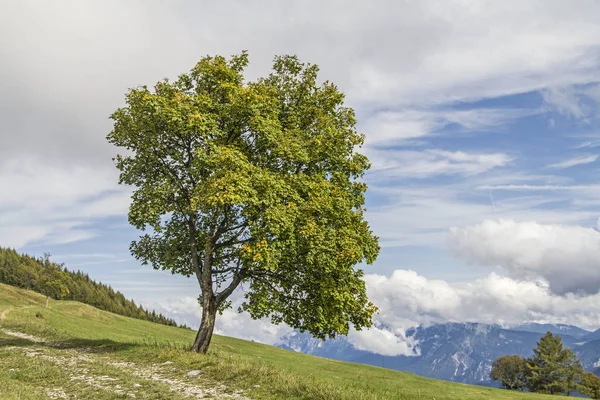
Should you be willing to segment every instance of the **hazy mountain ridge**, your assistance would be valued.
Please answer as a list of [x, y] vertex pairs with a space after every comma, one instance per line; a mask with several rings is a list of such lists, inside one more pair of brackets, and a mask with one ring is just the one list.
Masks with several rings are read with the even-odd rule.
[[322, 341], [307, 334], [297, 332], [281, 338], [278, 346], [300, 352], [338, 360], [356, 362], [410, 372], [424, 376], [458, 382], [490, 385], [489, 374], [491, 365], [496, 358], [506, 354], [517, 354], [527, 357], [532, 356], [532, 350], [542, 335], [548, 331], [558, 334], [563, 338], [563, 343], [574, 350], [582, 362], [586, 371], [600, 372], [600, 340], [594, 340], [598, 331], [592, 332], [570, 325], [529, 324], [509, 329], [494, 325], [471, 323], [447, 323], [409, 329], [405, 335], [418, 342], [419, 356], [384, 356], [355, 348], [346, 337], [341, 336], [332, 340]]

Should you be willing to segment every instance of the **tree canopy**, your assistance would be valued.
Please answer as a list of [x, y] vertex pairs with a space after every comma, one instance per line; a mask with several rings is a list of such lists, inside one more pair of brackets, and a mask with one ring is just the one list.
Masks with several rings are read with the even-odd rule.
[[152, 89], [143, 86], [132, 89], [126, 94], [126, 105], [111, 115], [115, 126], [106, 139], [126, 151], [114, 159], [120, 173], [120, 183], [135, 187], [129, 212], [129, 223], [146, 233], [130, 245], [132, 254], [144, 264], [198, 279], [203, 316], [193, 350], [207, 352], [217, 311], [228, 305], [228, 298], [240, 284], [244, 284], [245, 298], [239, 311], [246, 311], [254, 318], [270, 317], [274, 323], [285, 323], [320, 338], [347, 333], [351, 324], [358, 329], [369, 326], [376, 307], [367, 299], [362, 270], [354, 267], [360, 262], [373, 263], [379, 252], [378, 242], [364, 218], [365, 185], [361, 178], [370, 165], [367, 158], [356, 151], [364, 142], [364, 135], [357, 132], [354, 110], [344, 105], [344, 95], [331, 82], [317, 83], [317, 65], [301, 63], [296, 56], [276, 56], [271, 74], [253, 81], [245, 81], [243, 73], [248, 63], [247, 52], [226, 59], [220, 56], [203, 58], [188, 72], [172, 82], [166, 79], [157, 83]]
[[514, 390], [524, 390], [527, 386], [527, 359], [518, 355], [506, 355], [496, 359], [492, 365], [490, 376], [492, 380], [500, 382], [503, 388]]
[[579, 387], [581, 393], [588, 396], [593, 399], [600, 399], [600, 378], [590, 372], [586, 372], [583, 376], [581, 384]]

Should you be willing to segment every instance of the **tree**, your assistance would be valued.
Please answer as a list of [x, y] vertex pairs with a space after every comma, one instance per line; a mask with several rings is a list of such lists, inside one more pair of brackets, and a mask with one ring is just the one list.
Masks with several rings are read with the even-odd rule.
[[528, 378], [528, 387], [530, 391], [543, 393], [554, 394], [564, 393], [569, 394], [576, 389], [576, 384], [583, 372], [583, 367], [572, 350], [567, 348], [564, 348], [560, 336], [547, 332], [540, 340], [534, 350], [534, 355], [528, 362], [529, 377]]
[[600, 399], [600, 378], [594, 374], [590, 372], [583, 374], [581, 382], [579, 386], [579, 391], [583, 394], [588, 396], [593, 399]]
[[45, 255], [43, 269], [38, 279], [37, 285], [39, 285], [39, 290], [46, 295], [46, 301], [45, 308], [49, 308], [49, 298], [60, 299], [70, 293], [68, 286], [65, 283], [61, 271], [57, 269], [49, 263], [48, 259]]
[[347, 333], [351, 323], [357, 329], [370, 326], [376, 307], [367, 299], [362, 270], [354, 267], [360, 262], [371, 264], [379, 253], [379, 244], [364, 218], [364, 197], [367, 187], [360, 179], [370, 166], [367, 158], [355, 151], [363, 144], [364, 136], [356, 131], [354, 110], [344, 106], [344, 96], [332, 83], [317, 84], [318, 66], [302, 63], [294, 56], [275, 57], [272, 74], [252, 82], [245, 82], [243, 72], [249, 60], [244, 51], [228, 60], [220, 56], [204, 58], [188, 73], [171, 82], [166, 79], [157, 83], [151, 91], [145, 86], [132, 89], [126, 94], [126, 106], [113, 113], [114, 128], [107, 137], [109, 142], [126, 150], [126, 155], [116, 155], [115, 163], [120, 172], [120, 183], [135, 187], [129, 211], [129, 222], [142, 231], [149, 230], [130, 246], [133, 255], [144, 264], [190, 277], [195, 276], [200, 286], [201, 324], [192, 349], [204, 353], [209, 347], [217, 312], [230, 304], [227, 299], [241, 284], [245, 285], [245, 299], [238, 311], [247, 311], [254, 319], [270, 316], [273, 323], [283, 323], [321, 338]]
[[503, 388], [514, 390], [524, 390], [527, 386], [527, 359], [517, 355], [506, 355], [496, 359], [492, 365], [492, 369], [490, 373], [490, 378], [495, 381], [499, 381]]

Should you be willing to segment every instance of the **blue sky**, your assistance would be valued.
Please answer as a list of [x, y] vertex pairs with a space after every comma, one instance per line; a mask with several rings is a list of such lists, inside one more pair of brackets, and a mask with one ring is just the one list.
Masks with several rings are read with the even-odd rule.
[[[51, 6], [43, 2], [10, 2], [0, 19], [0, 117], [3, 122], [0, 151], [0, 243], [37, 256], [50, 251], [53, 260], [87, 272], [136, 300], [197, 326], [196, 282], [141, 266], [129, 255], [128, 244], [138, 236], [126, 218], [130, 189], [117, 186], [117, 172], [109, 159], [117, 152], [104, 140], [111, 127], [108, 115], [122, 104], [126, 88], [187, 72], [203, 54], [232, 54], [249, 49], [248, 79], [267, 74], [273, 55], [291, 53], [321, 66], [321, 78], [336, 82], [358, 114], [359, 128], [368, 135], [364, 150], [374, 165], [368, 174], [367, 217], [383, 245], [378, 261], [365, 269], [370, 296], [382, 309], [376, 319], [394, 332], [353, 333], [357, 344], [391, 339], [391, 348], [403, 353], [407, 346], [396, 339], [407, 327], [423, 323], [470, 320], [516, 324], [526, 321], [574, 323], [589, 329], [600, 329], [600, 235], [597, 230], [600, 200], [600, 113], [600, 3], [593, 1], [524, 1], [507, 4], [464, 1], [382, 2], [377, 9], [354, 3], [322, 2], [152, 2], [66, 2]], [[245, 317], [230, 312], [221, 319], [220, 332], [272, 343], [286, 328], [274, 328], [266, 321], [251, 322]]]

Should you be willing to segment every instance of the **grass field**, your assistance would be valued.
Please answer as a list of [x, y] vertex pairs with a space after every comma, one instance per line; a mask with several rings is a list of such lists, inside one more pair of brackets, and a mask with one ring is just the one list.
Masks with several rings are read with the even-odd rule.
[[233, 338], [216, 336], [208, 355], [200, 356], [186, 351], [196, 333], [186, 329], [170, 327], [111, 314], [80, 303], [65, 301], [51, 301], [48, 309], [44, 308], [45, 298], [39, 294], [0, 284], [0, 399], [45, 399], [49, 398], [106, 399], [184, 399], [189, 398], [238, 399], [496, 399], [549, 399], [557, 397], [514, 392], [429, 379], [410, 374], [357, 364], [333, 361]]

